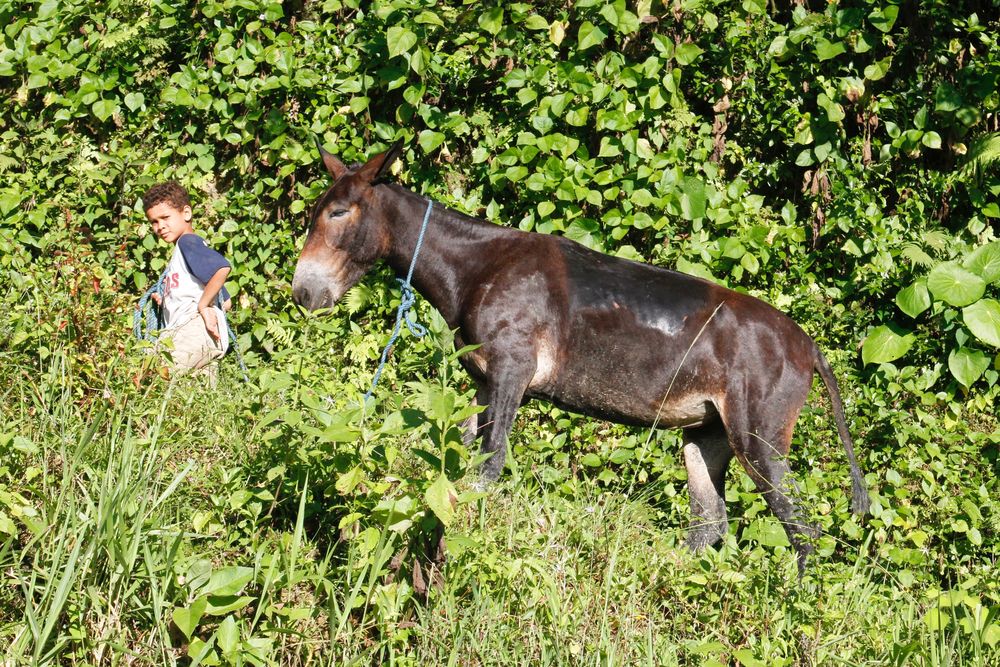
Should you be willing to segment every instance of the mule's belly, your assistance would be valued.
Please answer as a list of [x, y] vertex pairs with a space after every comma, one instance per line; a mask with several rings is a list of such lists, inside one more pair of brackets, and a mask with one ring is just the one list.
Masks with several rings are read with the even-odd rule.
[[596, 402], [594, 395], [582, 395], [577, 391], [546, 392], [528, 391], [527, 396], [549, 402], [565, 410], [618, 423], [635, 426], [656, 426], [666, 428], [683, 428], [699, 426], [713, 421], [719, 416], [711, 401], [703, 396], [692, 395], [671, 399], [668, 395], [661, 405], [653, 407], [643, 400], [633, 397], [604, 395], [605, 400]]
[[715, 418], [717, 414], [703, 379], [714, 372], [703, 353], [688, 354], [688, 347], [696, 334], [686, 332], [684, 326], [673, 332], [657, 327], [638, 325], [633, 317], [616, 310], [595, 312], [575, 322], [556, 359], [538, 359], [538, 366], [546, 370], [543, 382], [534, 383], [527, 389], [529, 397], [545, 399], [569, 410], [622, 423], [647, 426], [655, 424], [667, 427], [684, 427], [700, 425]]

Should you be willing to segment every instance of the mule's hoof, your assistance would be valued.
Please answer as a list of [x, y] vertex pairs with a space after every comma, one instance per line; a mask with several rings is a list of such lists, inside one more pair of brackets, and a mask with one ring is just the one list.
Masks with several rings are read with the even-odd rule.
[[496, 480], [480, 476], [471, 484], [471, 487], [474, 492], [490, 492], [491, 487], [495, 486]]
[[479, 468], [477, 472], [477, 483], [481, 484], [485, 487], [495, 485], [501, 476], [502, 470], [502, 465], [499, 467], [488, 465], [493, 461], [487, 461], [484, 465]]

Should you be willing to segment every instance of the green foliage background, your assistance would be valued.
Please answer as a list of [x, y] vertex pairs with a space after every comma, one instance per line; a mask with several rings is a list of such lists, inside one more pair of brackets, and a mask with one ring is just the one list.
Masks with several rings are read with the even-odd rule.
[[[558, 595], [531, 527], [498, 548], [488, 527], [518, 507], [468, 491], [463, 477], [476, 458], [458, 443], [457, 424], [471, 411], [467, 389], [439, 321], [432, 340], [400, 342], [375, 414], [363, 422], [353, 405], [367, 384], [399, 298], [381, 270], [368, 277], [324, 320], [304, 316], [291, 305], [289, 284], [311, 204], [328, 185], [313, 148], [314, 136], [347, 162], [360, 161], [400, 137], [409, 146], [397, 180], [464, 212], [521, 229], [562, 234], [603, 251], [695, 273], [759, 296], [788, 312], [821, 343], [840, 377], [874, 501], [872, 517], [858, 523], [847, 514], [843, 466], [822, 398], [802, 416], [795, 446], [801, 484], [824, 530], [819, 559], [832, 586], [863, 591], [845, 602], [904, 619], [886, 629], [870, 612], [849, 643], [860, 659], [976, 662], [996, 653], [1000, 635], [997, 569], [997, 397], [1000, 392], [999, 92], [998, 2], [832, 1], [524, 2], [169, 0], [1, 0], [0, 244], [4, 418], [0, 440], [0, 556], [9, 588], [0, 599], [0, 635], [25, 659], [109, 661], [111, 630], [91, 620], [118, 601], [132, 612], [123, 641], [151, 661], [277, 662], [442, 655], [428, 636], [459, 630], [464, 606], [488, 617], [519, 605], [542, 609]], [[731, 496], [744, 510], [716, 561], [677, 556], [663, 594], [657, 557], [632, 551], [628, 581], [647, 593], [632, 612], [660, 620], [671, 603], [699, 619], [693, 630], [652, 623], [565, 626], [567, 609], [534, 619], [539, 634], [496, 621], [512, 637], [526, 637], [522, 660], [631, 662], [823, 660], [823, 627], [836, 626], [818, 582], [798, 599], [769, 587], [785, 547], [747, 481], [734, 473]], [[193, 415], [156, 417], [166, 392], [130, 338], [132, 305], [167, 261], [145, 224], [138, 198], [149, 184], [177, 178], [195, 195], [197, 230], [233, 261], [234, 320], [253, 375], [249, 387], [224, 379], [220, 391]], [[653, 437], [535, 405], [524, 410], [512, 442], [511, 495], [535, 488], [545, 522], [591, 510], [612, 523], [627, 516], [672, 550], [687, 511], [674, 435]], [[150, 499], [146, 556], [126, 550], [103, 579], [69, 559], [83, 501], [64, 468], [74, 451], [93, 484], [124, 445], [138, 474], [160, 427], [172, 434], [163, 461], [203, 450], [159, 503]], [[570, 542], [604, 598], [580, 581], [559, 599], [631, 607], [608, 582], [615, 565], [591, 557], [594, 535], [552, 531]], [[445, 588], [421, 598], [422, 555], [444, 525], [451, 559]], [[770, 611], [751, 602], [764, 594], [785, 598], [775, 633], [751, 632]], [[472, 663], [505, 662], [498, 644], [484, 642]], [[284, 614], [298, 594], [316, 601], [323, 612]], [[94, 553], [137, 537], [92, 533]], [[737, 610], [709, 611], [722, 580]], [[151, 604], [126, 583], [160, 580]], [[531, 584], [553, 586], [547, 601], [529, 600]], [[703, 632], [722, 619], [736, 628], [731, 635]], [[290, 645], [280, 637], [290, 629], [315, 642]], [[175, 547], [152, 539], [160, 530], [180, 534]], [[215, 548], [184, 536], [185, 530], [214, 536]], [[95, 598], [94, 582], [125, 587]], [[612, 531], [616, 546], [640, 538]]]

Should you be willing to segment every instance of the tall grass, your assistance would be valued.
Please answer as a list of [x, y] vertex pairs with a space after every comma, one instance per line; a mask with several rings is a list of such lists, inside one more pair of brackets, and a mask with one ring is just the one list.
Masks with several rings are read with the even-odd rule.
[[87, 415], [77, 413], [64, 358], [56, 356], [46, 376], [27, 393], [34, 397], [35, 437], [41, 439], [39, 517], [34, 529], [13, 549], [8, 578], [14, 596], [6, 602], [23, 609], [23, 616], [5, 631], [12, 639], [7, 655], [8, 662], [46, 663], [68, 655], [85, 662], [104, 665], [109, 656], [129, 653], [165, 664], [174, 661], [167, 624], [169, 608], [164, 596], [174, 555], [183, 536], [172, 516], [169, 501], [191, 471], [193, 464], [169, 474], [164, 468], [165, 451], [161, 431], [167, 399], [150, 423], [137, 425], [123, 396], [110, 395]]
[[[20, 432], [23, 446], [0, 482], [28, 499], [36, 514], [19, 522], [19, 533], [0, 544], [3, 586], [0, 590], [0, 664], [118, 665], [231, 664], [266, 665], [813, 665], [991, 665], [1000, 662], [997, 605], [978, 593], [997, 583], [970, 581], [942, 594], [930, 588], [903, 584], [869, 541], [837, 544], [836, 554], [814, 558], [801, 582], [790, 549], [758, 543], [744, 533], [761, 508], [734, 483], [730, 494], [741, 507], [723, 544], [696, 556], [683, 549], [684, 528], [652, 499], [664, 489], [627, 482], [612, 491], [584, 481], [571, 492], [532, 477], [529, 461], [487, 496], [462, 506], [446, 536], [449, 554], [438, 575], [425, 569], [426, 595], [415, 591], [415, 572], [396, 566], [403, 544], [387, 519], [363, 549], [356, 536], [332, 529], [315, 492], [335, 482], [308, 471], [285, 500], [256, 489], [260, 452], [275, 441], [244, 407], [264, 410], [299, 393], [294, 382], [276, 392], [223, 379], [214, 393], [192, 378], [169, 383], [154, 379], [136, 389], [126, 373], [112, 374], [100, 400], [82, 400], [67, 361], [56, 354], [42, 373], [11, 373], [6, 408], [4, 430]], [[263, 500], [252, 512], [244, 502], [250, 490]], [[403, 454], [417, 439], [399, 438]]]

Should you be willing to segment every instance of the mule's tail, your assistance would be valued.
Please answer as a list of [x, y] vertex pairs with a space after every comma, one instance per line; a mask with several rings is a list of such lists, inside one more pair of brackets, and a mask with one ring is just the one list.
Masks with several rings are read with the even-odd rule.
[[867, 489], [859, 466], [854, 453], [853, 442], [848, 428], [838, 385], [828, 362], [817, 346], [815, 350], [815, 366], [826, 387], [829, 394], [835, 422], [849, 462], [852, 482], [852, 497], [851, 508], [854, 514], [859, 515], [865, 514], [869, 511], [870, 501]]

